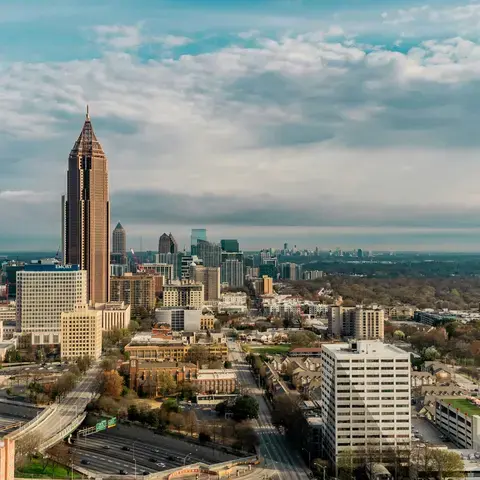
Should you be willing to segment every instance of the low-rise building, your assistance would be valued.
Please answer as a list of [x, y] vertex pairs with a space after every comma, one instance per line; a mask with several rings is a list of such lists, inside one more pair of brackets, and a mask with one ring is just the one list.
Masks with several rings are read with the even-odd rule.
[[466, 397], [462, 398], [447, 398], [437, 399], [436, 404], [435, 422], [438, 428], [454, 443], [459, 447], [463, 449], [473, 449], [477, 452], [480, 448], [480, 400], [473, 397]]
[[418, 371], [412, 371], [411, 376], [411, 380], [412, 388], [426, 386], [430, 386], [435, 385], [437, 380], [436, 377], [428, 372]]
[[16, 322], [16, 307], [15, 302], [11, 302], [9, 303], [0, 305], [0, 322]]
[[171, 327], [172, 331], [199, 331], [201, 328], [201, 322], [202, 312], [200, 309], [196, 309], [168, 307], [164, 307], [155, 310], [155, 319], [158, 324], [167, 324]]
[[95, 303], [95, 309], [102, 312], [102, 331], [109, 331], [117, 329], [126, 329], [129, 327], [131, 319], [131, 306], [127, 305], [123, 302], [109, 302], [105, 303]]
[[231, 370], [199, 369], [197, 375], [197, 376], [192, 383], [196, 386], [199, 393], [224, 394], [230, 394], [235, 392], [237, 385], [237, 379], [235, 371]]
[[214, 315], [210, 313], [202, 313], [202, 314], [200, 318], [200, 329], [203, 330], [213, 330], [215, 326], [215, 323], [216, 319]]
[[74, 312], [65, 312], [61, 314], [61, 359], [72, 360], [84, 356], [88, 356], [94, 359], [100, 358], [102, 349], [102, 311], [91, 308], [85, 304], [76, 306]]

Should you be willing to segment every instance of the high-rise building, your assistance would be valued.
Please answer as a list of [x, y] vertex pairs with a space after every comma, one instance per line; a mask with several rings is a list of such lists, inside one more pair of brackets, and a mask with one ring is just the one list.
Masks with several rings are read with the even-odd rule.
[[113, 232], [112, 237], [112, 253], [111, 255], [112, 259], [112, 263], [123, 265], [127, 264], [126, 247], [126, 232], [120, 222], [118, 222]]
[[335, 465], [343, 451], [361, 456], [373, 450], [378, 453], [410, 448], [411, 423], [410, 353], [378, 341], [353, 341], [349, 343], [323, 344], [321, 357], [322, 369], [321, 399], [324, 430], [324, 447], [327, 458]]
[[239, 244], [238, 240], [234, 239], [222, 239], [221, 242], [221, 247], [223, 251], [228, 252], [239, 252]]
[[23, 262], [18, 263], [16, 262], [10, 262], [2, 267], [3, 272], [4, 274], [5, 282], [7, 286], [7, 300], [15, 300], [17, 293], [17, 272], [24, 270], [25, 266]]
[[302, 278], [301, 275], [301, 265], [298, 265], [294, 263], [291, 263], [287, 262], [289, 263], [284, 263], [280, 264], [280, 269], [281, 277], [282, 279], [291, 280], [299, 280]]
[[379, 339], [383, 340], [384, 336], [384, 320], [385, 314], [383, 309], [377, 308], [367, 308], [362, 306], [354, 307], [330, 306], [327, 314], [328, 320], [328, 332], [331, 336], [338, 337], [351, 337], [360, 340], [368, 340]]
[[190, 280], [191, 268], [192, 266], [203, 265], [203, 260], [199, 259], [196, 255], [183, 255], [181, 259], [181, 267], [180, 280]]
[[177, 280], [182, 278], [182, 260], [185, 255], [183, 252], [178, 252], [176, 253], [160, 253], [155, 255], [155, 263], [164, 263], [169, 264], [173, 266], [172, 279]]
[[261, 264], [258, 269], [259, 271], [259, 276], [263, 277], [264, 276], [268, 276], [274, 279], [277, 279], [278, 274], [277, 273], [277, 267], [273, 264]]
[[132, 309], [144, 308], [150, 311], [156, 306], [155, 283], [155, 279], [154, 275], [147, 275], [126, 273], [124, 276], [118, 277], [112, 277], [111, 282], [111, 301], [118, 302], [123, 302], [129, 305], [131, 305]]
[[61, 358], [67, 360], [73, 360], [83, 356], [87, 356], [96, 360], [100, 358], [102, 350], [102, 311], [90, 308], [87, 304], [75, 306], [74, 312], [66, 312], [61, 314]]
[[208, 241], [207, 240], [207, 233], [206, 229], [192, 229], [191, 234], [191, 255], [196, 255], [197, 253], [197, 244], [198, 240]]
[[198, 257], [203, 260], [203, 265], [207, 267], [220, 267], [222, 260], [222, 248], [217, 244], [199, 239], [197, 242], [197, 248], [196, 252]]
[[194, 281], [198, 283], [202, 283], [204, 286], [204, 298], [205, 302], [211, 301], [215, 301], [220, 299], [220, 267], [207, 267], [199, 265], [191, 266], [191, 273], [190, 278]]
[[164, 285], [163, 294], [163, 307], [189, 307], [195, 309], [202, 309], [204, 301], [204, 288], [203, 284], [190, 281], [183, 280], [177, 284]]
[[86, 118], [82, 130], [69, 155], [67, 178], [67, 193], [64, 199], [63, 219], [64, 245], [64, 263], [69, 264], [78, 264], [81, 270], [86, 270], [88, 277], [88, 299], [94, 303], [99, 302], [107, 302], [109, 298], [110, 266], [110, 213], [108, 179], [108, 165], [107, 158], [93, 130], [87, 107]]
[[178, 250], [177, 242], [171, 233], [168, 234], [164, 233], [159, 237], [158, 250], [158, 254], [169, 254], [167, 253], [176, 254]]
[[74, 311], [76, 304], [87, 304], [87, 272], [83, 270], [77, 265], [26, 265], [25, 270], [17, 272], [17, 292], [16, 313], [17, 323], [22, 333], [32, 334], [32, 345], [52, 345], [60, 343], [61, 321], [61, 314]]
[[227, 283], [230, 287], [235, 288], [243, 287], [244, 283], [244, 267], [243, 262], [237, 259], [233, 258], [227, 258], [222, 262], [221, 271], [221, 279], [222, 283]]
[[266, 295], [272, 295], [273, 293], [273, 280], [272, 278], [267, 276], [263, 276], [262, 278], [263, 282], [263, 294]]

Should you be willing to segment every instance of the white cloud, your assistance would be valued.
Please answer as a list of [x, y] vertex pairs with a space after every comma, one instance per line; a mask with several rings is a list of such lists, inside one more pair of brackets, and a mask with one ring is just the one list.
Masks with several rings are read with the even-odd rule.
[[116, 49], [130, 49], [135, 48], [141, 45], [143, 41], [143, 38], [141, 32], [141, 25], [135, 25], [131, 26], [127, 25], [100, 25], [93, 28], [98, 36], [98, 41], [103, 44], [107, 45]]

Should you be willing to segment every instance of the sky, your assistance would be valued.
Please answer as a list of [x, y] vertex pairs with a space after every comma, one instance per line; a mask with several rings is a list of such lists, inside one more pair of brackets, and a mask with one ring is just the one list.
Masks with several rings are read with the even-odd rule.
[[480, 251], [480, 2], [385, 0], [147, 0], [41, 0], [0, 1], [0, 194], [0, 252], [19, 250], [56, 250], [60, 242], [60, 198], [64, 191], [68, 155], [82, 127], [87, 103], [95, 131], [109, 159], [112, 226], [120, 221], [128, 232], [128, 247], [155, 249], [162, 232], [172, 232], [181, 246], [188, 244], [190, 228], [207, 227], [209, 240], [238, 237], [244, 250], [282, 246], [285, 241], [297, 247]]

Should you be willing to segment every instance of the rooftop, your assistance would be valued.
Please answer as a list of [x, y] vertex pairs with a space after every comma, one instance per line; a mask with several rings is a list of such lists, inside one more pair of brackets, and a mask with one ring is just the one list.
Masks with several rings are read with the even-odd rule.
[[443, 402], [450, 405], [454, 408], [459, 410], [462, 413], [469, 416], [480, 415], [480, 406], [475, 405], [474, 403], [466, 398], [442, 398]]

